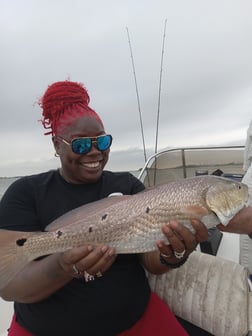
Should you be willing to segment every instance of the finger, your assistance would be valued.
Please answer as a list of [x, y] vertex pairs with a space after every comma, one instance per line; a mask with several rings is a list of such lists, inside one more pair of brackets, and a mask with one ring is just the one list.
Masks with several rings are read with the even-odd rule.
[[111, 267], [114, 262], [116, 258], [116, 255], [114, 255], [107, 260], [103, 260], [103, 262], [100, 261], [91, 267], [92, 268], [87, 269], [87, 272], [93, 275], [97, 275], [97, 273], [101, 272], [103, 274]]
[[157, 241], [157, 246], [159, 250], [161, 255], [165, 258], [170, 258], [174, 257], [173, 251], [170, 246], [171, 245], [166, 245], [168, 244], [163, 241]]
[[170, 243], [169, 249], [172, 251], [172, 255], [167, 254], [168, 258], [166, 257], [166, 253], [163, 253], [162, 244], [160, 244], [161, 251], [161, 257], [162, 257], [166, 260], [172, 260], [174, 264], [175, 263], [176, 263], [178, 259], [182, 259], [187, 257], [190, 252], [187, 248], [184, 242], [181, 238], [179, 230], [175, 231], [176, 228], [177, 230], [177, 226], [174, 223], [174, 230], [173, 230], [168, 226], [164, 226], [163, 228], [163, 232], [166, 236]]
[[89, 254], [82, 256], [84, 257], [75, 262], [76, 267], [81, 271], [85, 271], [89, 268], [93, 266], [104, 254], [108, 250], [108, 246], [104, 245], [100, 246], [97, 246], [91, 250]]
[[220, 231], [227, 232], [228, 232], [228, 231], [227, 227], [222, 224], [218, 224], [217, 227]]
[[60, 264], [63, 269], [67, 272], [72, 272], [72, 269], [73, 265], [83, 258], [87, 257], [92, 251], [93, 250], [93, 246], [89, 245], [85, 245], [80, 247], [74, 248], [72, 249], [60, 254], [59, 261]]
[[81, 260], [80, 260], [79, 264], [83, 266], [85, 269], [85, 270], [89, 269], [95, 265], [100, 263], [104, 263], [107, 259], [108, 260], [115, 255], [115, 250], [106, 245], [102, 245], [93, 249], [93, 251], [87, 256]]
[[[168, 225], [163, 226], [162, 230], [164, 234], [168, 240], [170, 244], [170, 248], [174, 251], [181, 252], [185, 250], [185, 245], [179, 235], [182, 230], [178, 230], [177, 227], [177, 223], [178, 225], [177, 221], [176, 224], [172, 226], [172, 222]], [[182, 237], [183, 239], [183, 236]]]
[[109, 269], [115, 260], [116, 258], [115, 250], [112, 248], [108, 248], [104, 254], [94, 261], [92, 265], [91, 265], [85, 270], [89, 273], [95, 275], [100, 272], [103, 273], [108, 269]]
[[182, 248], [185, 249], [185, 248], [190, 251], [194, 250], [197, 245], [197, 243], [195, 237], [193, 233], [188, 230], [190, 229], [187, 228], [182, 224], [177, 221], [171, 221], [169, 226], [178, 237], [180, 237], [179, 241], [182, 243], [180, 245], [181, 247], [178, 251], [176, 248], [176, 251], [180, 253]]
[[85, 257], [93, 250], [93, 246], [89, 245], [85, 245], [83, 246], [77, 247], [67, 251], [64, 253], [63, 254], [65, 258], [65, 261], [69, 263], [73, 263], [76, 262], [84, 257]]
[[192, 225], [195, 230], [195, 236], [196, 240], [198, 243], [201, 242], [206, 241], [208, 237], [208, 231], [204, 224], [200, 221], [196, 219], [192, 219], [191, 222]]

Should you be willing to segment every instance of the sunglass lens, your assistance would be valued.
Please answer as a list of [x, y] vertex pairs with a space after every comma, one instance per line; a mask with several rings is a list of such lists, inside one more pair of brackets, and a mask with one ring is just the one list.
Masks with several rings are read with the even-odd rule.
[[112, 138], [111, 135], [105, 135], [103, 136], [97, 137], [97, 146], [100, 151], [104, 151], [110, 148], [112, 142]]
[[85, 154], [89, 152], [92, 146], [92, 142], [90, 138], [80, 138], [72, 141], [72, 151], [77, 154]]

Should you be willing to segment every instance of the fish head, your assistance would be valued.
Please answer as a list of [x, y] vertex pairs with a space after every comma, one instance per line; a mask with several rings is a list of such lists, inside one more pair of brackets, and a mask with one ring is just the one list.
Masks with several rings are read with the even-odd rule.
[[206, 203], [209, 208], [215, 213], [220, 221], [223, 225], [227, 225], [237, 212], [241, 210], [246, 204], [248, 200], [248, 188], [246, 184], [233, 180], [225, 178], [217, 177], [215, 182], [209, 186], [206, 192]]

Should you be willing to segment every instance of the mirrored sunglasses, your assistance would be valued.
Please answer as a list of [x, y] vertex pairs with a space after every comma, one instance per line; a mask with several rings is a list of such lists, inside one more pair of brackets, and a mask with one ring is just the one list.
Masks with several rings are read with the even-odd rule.
[[112, 143], [112, 136], [109, 134], [105, 134], [97, 137], [82, 137], [73, 139], [71, 142], [66, 141], [65, 139], [61, 137], [56, 137], [58, 138], [63, 142], [68, 145], [71, 146], [72, 151], [76, 154], [86, 154], [91, 150], [93, 143], [99, 151], [105, 151], [109, 149]]

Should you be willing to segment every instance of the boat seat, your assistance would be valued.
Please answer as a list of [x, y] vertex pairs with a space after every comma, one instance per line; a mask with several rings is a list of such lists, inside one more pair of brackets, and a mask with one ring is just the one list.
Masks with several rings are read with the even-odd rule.
[[240, 235], [240, 264], [247, 268], [250, 274], [252, 274], [252, 239], [251, 239], [246, 235]]
[[167, 273], [160, 275], [147, 274], [151, 288], [167, 303], [176, 316], [183, 319], [215, 336], [241, 336], [252, 335], [252, 295], [248, 280], [248, 272], [247, 268], [237, 263], [215, 256], [197, 251], [195, 251], [190, 256], [187, 262], [182, 266]]

